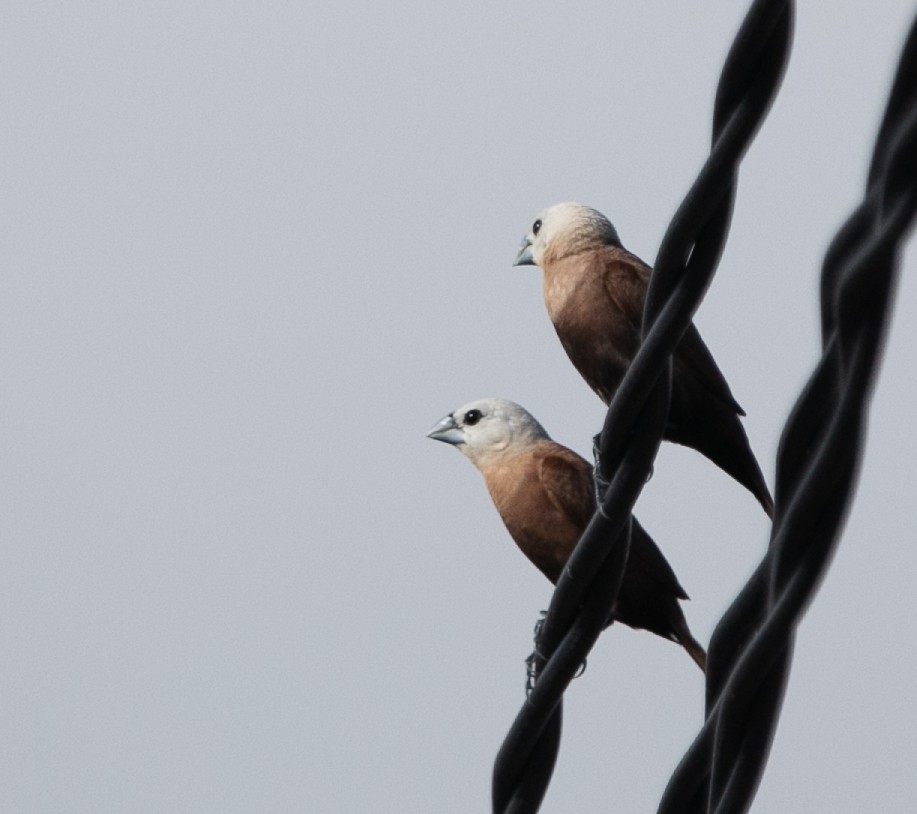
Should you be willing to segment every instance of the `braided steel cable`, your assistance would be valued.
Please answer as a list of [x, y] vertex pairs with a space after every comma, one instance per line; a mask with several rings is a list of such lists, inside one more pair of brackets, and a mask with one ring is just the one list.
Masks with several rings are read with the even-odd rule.
[[723, 69], [716, 96], [711, 152], [697, 179], [670, 224], [660, 248], [646, 298], [641, 346], [611, 403], [598, 441], [598, 477], [608, 485], [601, 503], [582, 536], [559, 579], [533, 653], [534, 683], [495, 760], [492, 796], [493, 810], [502, 814], [538, 811], [549, 782], [559, 748], [562, 694], [603, 629], [620, 587], [629, 551], [631, 510], [650, 474], [668, 414], [671, 386], [671, 355], [691, 321], [714, 274], [725, 243], [731, 217], [739, 163], [769, 109], [781, 81], [789, 51], [793, 4], [787, 0], [755, 0], [738, 32]]
[[901, 244], [917, 213], [917, 21], [915, 17], [902, 54], [873, 153], [864, 198], [838, 232], [827, 251], [822, 269], [821, 294], [823, 354], [792, 410], [778, 448], [775, 521], [767, 554], [714, 631], [708, 654], [706, 722], [668, 784], [658, 811], [662, 814], [681, 812], [747, 812], [762, 776], [779, 714], [798, 624], [831, 562], [856, 483], [870, 399], [881, 356], [897, 275]]

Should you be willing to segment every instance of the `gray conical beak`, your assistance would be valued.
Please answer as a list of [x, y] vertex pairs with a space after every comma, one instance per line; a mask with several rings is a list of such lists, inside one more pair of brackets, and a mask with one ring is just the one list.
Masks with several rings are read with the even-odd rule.
[[513, 266], [528, 265], [535, 265], [532, 250], [532, 243], [529, 237], [525, 236], [520, 244]]
[[427, 437], [450, 444], [455, 445], [461, 444], [465, 442], [465, 435], [455, 422], [454, 417], [450, 414], [444, 417], [433, 426], [427, 433]]

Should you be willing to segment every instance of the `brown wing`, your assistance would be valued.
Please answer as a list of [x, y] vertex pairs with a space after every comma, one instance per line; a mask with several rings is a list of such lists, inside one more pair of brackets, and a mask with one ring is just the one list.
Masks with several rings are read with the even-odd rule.
[[[580, 456], [571, 450], [551, 442], [536, 454], [538, 465], [537, 471], [547, 497], [557, 511], [567, 517], [577, 533], [570, 546], [570, 551], [595, 512], [595, 497], [591, 466]], [[666, 559], [651, 537], [634, 517], [633, 521], [632, 540], [627, 570], [629, 577], [652, 583], [665, 593], [684, 599], [688, 597]]]
[[628, 336], [633, 337], [634, 347], [639, 336], [647, 287], [651, 269], [636, 256], [622, 248], [606, 247], [602, 253], [602, 280], [606, 295], [613, 303], [626, 329]]
[[551, 442], [537, 451], [538, 475], [546, 496], [556, 510], [564, 515], [581, 533], [591, 518], [595, 510], [595, 503], [592, 468], [585, 459], [569, 449]]
[[633, 522], [630, 554], [628, 558], [628, 575], [633, 576], [639, 574], [644, 579], [653, 583], [663, 589], [665, 593], [673, 595], [680, 599], [688, 599], [688, 595], [680, 584], [672, 568], [654, 541], [634, 517]]
[[[546, 495], [558, 511], [563, 512], [578, 529], [580, 535], [590, 520], [595, 509], [595, 500], [591, 466], [581, 457], [567, 448], [552, 444], [552, 448], [539, 457], [539, 473]], [[655, 587], [652, 594], [671, 595], [681, 599], [688, 599], [688, 595], [680, 584], [672, 568], [652, 538], [634, 516], [633, 522], [630, 555], [628, 559], [627, 576], [630, 581], [639, 584], [651, 583]]]
[[594, 370], [590, 384], [606, 404], [610, 403], [639, 345], [640, 330], [649, 270], [639, 259], [622, 248], [606, 247], [601, 254], [601, 298], [605, 301], [603, 323], [596, 326], [592, 339], [592, 349]]
[[[618, 337], [628, 336], [633, 338], [627, 361], [632, 360], [639, 337], [645, 299], [651, 269], [637, 257], [626, 250], [610, 247], [604, 251], [604, 266], [603, 281], [606, 295], [613, 302], [622, 324], [622, 330]], [[675, 352], [674, 361], [675, 366], [674, 375], [676, 382], [682, 381], [689, 387], [701, 387], [731, 410], [744, 416], [744, 412], [734, 398], [724, 377], [693, 322], [683, 336]]]
[[707, 392], [739, 415], [744, 416], [745, 412], [734, 398], [724, 377], [693, 322], [688, 328], [676, 349], [674, 357], [675, 368], [673, 372], [676, 382], [688, 378], [696, 385], [701, 385]]

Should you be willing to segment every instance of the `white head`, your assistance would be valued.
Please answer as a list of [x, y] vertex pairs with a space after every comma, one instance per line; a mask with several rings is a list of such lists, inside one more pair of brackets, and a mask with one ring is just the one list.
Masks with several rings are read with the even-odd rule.
[[482, 399], [465, 405], [444, 417], [427, 433], [428, 437], [454, 445], [477, 466], [481, 466], [490, 458], [503, 453], [508, 449], [520, 448], [549, 438], [545, 430], [530, 413], [516, 403], [501, 399]]
[[549, 207], [538, 214], [530, 230], [524, 237], [513, 265], [536, 265], [544, 269], [546, 264], [586, 250], [609, 245], [620, 247], [621, 243], [614, 227], [604, 215], [593, 208], [576, 203], [566, 202]]

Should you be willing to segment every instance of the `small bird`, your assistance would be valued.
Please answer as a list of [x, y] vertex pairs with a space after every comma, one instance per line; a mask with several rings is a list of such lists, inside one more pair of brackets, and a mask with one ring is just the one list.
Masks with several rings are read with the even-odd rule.
[[[575, 452], [553, 441], [533, 416], [515, 402], [499, 399], [484, 399], [467, 404], [440, 420], [428, 433], [428, 437], [456, 446], [481, 472], [492, 499], [510, 535], [525, 555], [554, 584], [596, 508], [591, 465]], [[682, 645], [701, 670], [705, 670], [706, 652], [690, 632], [678, 600], [689, 599], [655, 542], [634, 518], [627, 566], [609, 624], [615, 620], [637, 629], [645, 629]]]
[[[550, 319], [571, 362], [599, 397], [608, 405], [638, 349], [643, 309], [651, 268], [622, 246], [615, 228], [602, 213], [578, 203], [560, 203], [540, 212], [518, 250], [514, 265], [538, 265], [543, 271], [543, 297]], [[773, 500], [739, 417], [745, 416], [693, 322], [684, 334], [673, 355], [671, 404], [664, 439], [694, 448], [750, 490], [771, 518], [773, 514]]]

